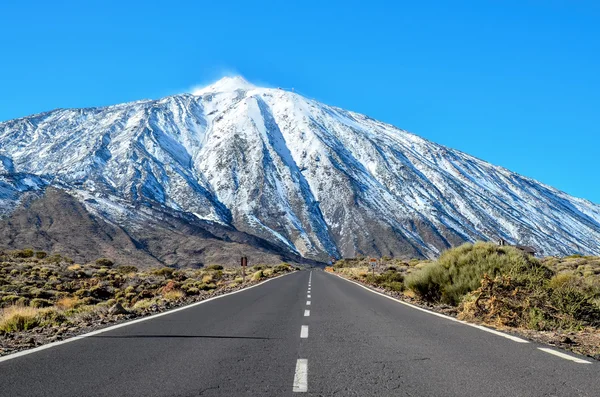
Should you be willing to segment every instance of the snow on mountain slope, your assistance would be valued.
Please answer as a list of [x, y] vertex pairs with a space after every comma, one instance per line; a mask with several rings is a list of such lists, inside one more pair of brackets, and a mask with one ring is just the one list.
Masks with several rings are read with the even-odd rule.
[[[0, 173], [35, 175], [74, 191], [113, 197], [133, 204], [144, 203], [195, 214], [198, 218], [231, 226], [306, 257], [324, 259], [329, 256], [382, 255], [411, 256], [434, 256], [445, 248], [470, 240], [503, 238], [511, 242], [532, 245], [545, 254], [587, 253], [600, 255], [600, 206], [568, 195], [553, 188], [368, 117], [326, 105], [280, 89], [259, 88], [237, 77], [227, 78], [193, 93], [92, 109], [62, 109], [0, 123]], [[0, 184], [0, 204], [4, 193]]]

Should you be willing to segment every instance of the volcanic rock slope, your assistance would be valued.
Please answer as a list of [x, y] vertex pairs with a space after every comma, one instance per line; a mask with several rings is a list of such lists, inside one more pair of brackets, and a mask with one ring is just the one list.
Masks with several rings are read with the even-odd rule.
[[141, 250], [148, 250], [156, 260], [177, 262], [177, 252], [154, 251], [139, 231], [160, 227], [165, 216], [187, 225], [209, 228], [225, 241], [234, 240], [280, 254], [285, 253], [319, 260], [360, 255], [387, 255], [409, 257], [433, 257], [446, 248], [468, 241], [503, 238], [510, 242], [535, 246], [542, 254], [600, 254], [600, 205], [571, 196], [551, 187], [355, 112], [329, 106], [285, 90], [255, 87], [239, 77], [229, 77], [193, 93], [98, 108], [80, 109], [61, 109], [0, 123], [0, 213], [7, 220], [31, 193], [41, 195], [50, 185], [73, 196], [91, 215], [127, 232]]

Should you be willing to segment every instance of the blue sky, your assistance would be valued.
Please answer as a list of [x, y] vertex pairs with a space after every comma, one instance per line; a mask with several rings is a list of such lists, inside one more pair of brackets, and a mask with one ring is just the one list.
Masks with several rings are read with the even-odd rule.
[[600, 202], [600, 4], [596, 1], [499, 1], [311, 1], [142, 1], [65, 2], [4, 0], [0, 6], [0, 121], [60, 107], [100, 106], [145, 98], [156, 98], [185, 91], [234, 72], [255, 83], [296, 88], [300, 93], [333, 105], [360, 112], [554, 186], [576, 196]]

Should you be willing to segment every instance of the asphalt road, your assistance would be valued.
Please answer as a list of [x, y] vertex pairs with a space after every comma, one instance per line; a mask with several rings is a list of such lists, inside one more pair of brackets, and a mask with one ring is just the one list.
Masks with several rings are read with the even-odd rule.
[[324, 396], [600, 396], [600, 364], [583, 357], [568, 355], [591, 363], [574, 362], [539, 349], [548, 347], [532, 343], [522, 343], [403, 305], [319, 270], [300, 272], [275, 279], [253, 288], [176, 312], [15, 358], [0, 361], [0, 396], [288, 396], [300, 394]]

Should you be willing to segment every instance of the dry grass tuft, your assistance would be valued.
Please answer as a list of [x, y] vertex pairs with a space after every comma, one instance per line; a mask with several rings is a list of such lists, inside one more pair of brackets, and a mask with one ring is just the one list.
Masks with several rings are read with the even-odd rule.
[[184, 298], [186, 294], [181, 290], [177, 289], [173, 289], [163, 293], [163, 298], [169, 301], [175, 301]]
[[27, 330], [36, 327], [39, 323], [39, 318], [38, 316], [41, 310], [36, 308], [25, 306], [10, 306], [0, 311], [0, 331], [8, 332], [15, 332]]
[[60, 299], [59, 299], [56, 304], [57, 307], [62, 310], [66, 310], [73, 309], [83, 304], [83, 303], [79, 298], [75, 297], [65, 297]]

